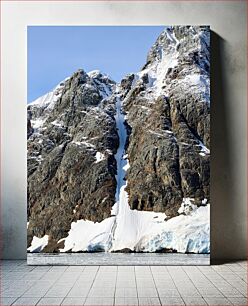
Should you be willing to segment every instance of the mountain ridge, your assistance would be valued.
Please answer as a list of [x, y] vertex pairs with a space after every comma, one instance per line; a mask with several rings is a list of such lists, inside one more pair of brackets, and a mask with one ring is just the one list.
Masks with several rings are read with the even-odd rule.
[[[148, 54], [147, 61], [140, 72], [128, 74], [118, 85], [107, 75], [97, 70], [86, 73], [81, 68], [70, 77], [59, 83], [55, 90], [43, 96], [27, 106], [28, 114], [28, 243], [29, 251], [55, 252], [62, 251], [121, 251], [127, 244], [129, 249], [137, 251], [156, 251], [154, 244], [160, 249], [181, 251], [208, 252], [209, 238], [204, 233], [203, 247], [197, 246], [198, 240], [189, 235], [188, 239], [195, 240], [191, 247], [179, 248], [181, 237], [170, 241], [161, 239], [166, 228], [165, 223], [190, 214], [194, 217], [200, 207], [202, 224], [195, 233], [209, 232], [208, 212], [207, 208], [210, 199], [209, 190], [210, 125], [209, 64], [210, 41], [209, 27], [174, 26], [166, 28], [160, 35]], [[145, 227], [139, 228], [134, 223], [130, 223], [131, 218], [141, 224], [149, 224], [155, 231], [148, 234]], [[128, 226], [132, 229], [125, 239], [121, 228]], [[120, 212], [120, 207], [125, 207], [123, 213], [130, 219], [126, 219]], [[85, 243], [80, 242], [79, 235], [84, 235]], [[73, 236], [73, 226], [78, 229], [77, 235]], [[120, 132], [125, 127], [126, 135], [122, 136]], [[118, 156], [118, 150], [123, 142], [122, 151]], [[120, 198], [115, 198], [119, 189]], [[45, 243], [43, 237], [49, 237]], [[120, 119], [122, 125], [117, 127]], [[118, 111], [118, 100], [121, 104]], [[113, 225], [116, 229], [113, 235]]]

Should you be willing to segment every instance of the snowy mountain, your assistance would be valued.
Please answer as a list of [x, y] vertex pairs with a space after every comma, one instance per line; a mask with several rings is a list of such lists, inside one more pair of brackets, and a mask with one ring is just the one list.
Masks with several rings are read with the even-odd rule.
[[81, 69], [62, 82], [51, 92], [28, 105], [28, 250], [32, 252], [101, 251], [113, 252], [120, 251], [152, 252], [161, 251], [209, 253], [209, 211], [210, 109], [209, 75], [210, 67], [210, 32], [208, 27], [175, 26], [166, 27], [148, 53], [147, 61], [140, 72], [130, 74], [117, 84], [98, 70], [86, 73]]
[[66, 236], [71, 226], [71, 222], [84, 218], [94, 221], [100, 221], [110, 215], [111, 208], [115, 202], [116, 183], [115, 179], [116, 163], [114, 155], [118, 147], [118, 137], [114, 118], [115, 112], [115, 104], [111, 97], [115, 83], [106, 76], [96, 72], [87, 74], [82, 70], [75, 73], [68, 79], [59, 84], [54, 91], [28, 105], [28, 124], [29, 128], [28, 139], [28, 216], [29, 220], [28, 235], [29, 244], [35, 235], [39, 238], [49, 233], [51, 249], [47, 251], [53, 251], [58, 240]]
[[[145, 210], [162, 211], [171, 216], [175, 216], [184, 198], [192, 198], [193, 204], [200, 205], [202, 201], [209, 201], [209, 180], [210, 112], [209, 73], [210, 69], [209, 62], [209, 27], [186, 27], [166, 28], [161, 34], [152, 48], [148, 55], [147, 62], [141, 72], [129, 75], [121, 84], [124, 91], [123, 107], [126, 114], [126, 118], [130, 133], [129, 142], [127, 153], [129, 157], [130, 168], [127, 174], [128, 185], [127, 190], [129, 194], [131, 208]], [[143, 180], [144, 175], [147, 179]]]

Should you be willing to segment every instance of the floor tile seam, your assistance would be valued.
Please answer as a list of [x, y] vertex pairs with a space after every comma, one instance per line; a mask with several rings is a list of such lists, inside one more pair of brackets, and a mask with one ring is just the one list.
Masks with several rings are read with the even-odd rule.
[[97, 266], [97, 268], [94, 278], [90, 287], [86, 295], [85, 301], [84, 304], [85, 305], [87, 299], [92, 288], [98, 273], [100, 269], [100, 266]]
[[198, 289], [197, 287], [190, 277], [191, 276], [187, 273], [188, 272], [184, 270], [184, 266], [183, 269], [189, 278], [192, 284], [202, 298], [203, 298], [202, 294], [201, 293]]
[[[151, 268], [151, 266], [149, 266], [152, 277], [155, 287], [157, 294], [158, 300], [159, 298], [160, 305], [162, 305], [162, 304], [158, 290], [158, 289], [155, 282], [153, 272]], [[139, 300], [138, 298], [138, 302], [139, 304]]]
[[[211, 280], [211, 279], [208, 278], [210, 277], [206, 277], [208, 276], [203, 273], [205, 272], [202, 272], [206, 278], [207, 278], [214, 288], [216, 288], [219, 293], [224, 297], [224, 296], [220, 290], [218, 288]], [[200, 269], [200, 271], [201, 271], [201, 270]]]
[[[230, 300], [233, 299], [238, 299], [241, 297], [228, 297], [230, 298], [226, 298], [231, 302], [232, 305], [240, 306], [242, 305], [235, 304]], [[246, 300], [246, 304], [243, 306], [247, 306], [248, 304], [248, 298], [243, 298], [243, 297], [241, 298]]]
[[[69, 291], [67, 293], [64, 298], [68, 297], [69, 293], [70, 293], [74, 286], [81, 276], [82, 272], [85, 270], [86, 266], [85, 265], [83, 271], [79, 271], [81, 272], [79, 273], [77, 278], [75, 280]], [[96, 273], [95, 274], [94, 279], [92, 283], [88, 292], [88, 294], [91, 289], [95, 280], [97, 273], [99, 269], [99, 266], [98, 269]]]
[[181, 299], [184, 301], [180, 291], [177, 286], [171, 273], [169, 269], [168, 268], [168, 272], [170, 276], [173, 281], [174, 284], [176, 288], [179, 293]]
[[237, 288], [234, 287], [228, 280], [224, 279], [222, 275], [220, 274], [222, 273], [217, 272], [217, 274], [221, 276], [221, 278], [225, 280], [226, 283], [230, 285], [230, 286], [238, 291], [246, 298], [248, 296], [244, 296], [242, 292]]
[[[38, 301], [36, 302], [35, 306], [38, 305], [38, 304], [42, 298], [44, 298], [44, 296], [42, 297], [38, 297]], [[21, 296], [17, 298], [17, 300], [14, 300], [16, 301], [11, 304], [11, 305], [15, 305], [14, 304], [19, 298], [21, 298], [25, 299], [25, 297], [21, 297]], [[28, 298], [36, 298], [34, 297], [26, 297]], [[17, 306], [19, 306], [18, 303]]]
[[137, 302], [138, 300], [138, 304], [139, 306], [138, 293], [137, 278], [136, 275], [137, 277], [136, 272], [136, 266], [134, 266], [134, 274], [135, 282], [136, 296]]
[[117, 286], [117, 280], [118, 276], [119, 266], [117, 266], [116, 276], [115, 281], [114, 297], [114, 305], [115, 303], [116, 292]]

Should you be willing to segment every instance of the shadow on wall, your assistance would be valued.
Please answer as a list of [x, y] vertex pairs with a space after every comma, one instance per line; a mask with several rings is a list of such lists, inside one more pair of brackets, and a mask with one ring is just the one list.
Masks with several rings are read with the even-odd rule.
[[230, 134], [231, 127], [228, 118], [230, 115], [227, 108], [227, 97], [226, 92], [227, 84], [226, 79], [227, 77], [224, 72], [224, 66], [228, 63], [224, 63], [225, 53], [225, 40], [215, 33], [211, 31], [211, 204], [211, 264], [228, 261], [228, 258], [237, 259], [245, 252], [239, 244], [241, 234], [239, 226], [234, 219], [236, 206], [234, 200], [233, 189], [234, 179], [231, 151], [233, 144], [231, 143]]

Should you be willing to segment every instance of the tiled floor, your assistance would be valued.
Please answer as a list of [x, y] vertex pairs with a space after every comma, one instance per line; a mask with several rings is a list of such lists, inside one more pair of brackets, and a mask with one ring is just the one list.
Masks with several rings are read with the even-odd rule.
[[198, 305], [247, 305], [247, 262], [239, 262], [221, 265], [205, 266], [112, 266], [27, 266], [25, 261], [3, 261], [1, 265], [1, 305], [108, 305]]

